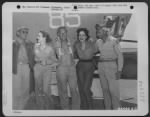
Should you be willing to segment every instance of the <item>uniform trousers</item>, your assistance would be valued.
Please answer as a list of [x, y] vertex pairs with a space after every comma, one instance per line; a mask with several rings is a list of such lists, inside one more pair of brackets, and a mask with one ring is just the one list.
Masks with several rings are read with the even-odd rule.
[[29, 82], [30, 82], [29, 78], [30, 74], [29, 76], [30, 71], [29, 66], [28, 64], [18, 63], [17, 68], [17, 74], [15, 75], [13, 75], [12, 86], [13, 84], [13, 92], [12, 90], [13, 96], [13, 109], [18, 110], [23, 110], [26, 103], [29, 97]]
[[[80, 109], [80, 99], [78, 91], [77, 79], [75, 66], [73, 65], [60, 65], [57, 67], [56, 74], [58, 88], [58, 92], [60, 97], [60, 101], [62, 109], [67, 109], [67, 110], [71, 109], [75, 109], [76, 110]], [[71, 108], [69, 105], [69, 100], [67, 86], [68, 84], [69, 86], [72, 99], [71, 104]]]
[[77, 69], [77, 73], [78, 83], [80, 95], [81, 101], [81, 109], [91, 109], [93, 108], [92, 99], [92, 93], [91, 88], [93, 79], [93, 75], [95, 68], [93, 61], [79, 61], [76, 67]]
[[120, 105], [120, 95], [119, 86], [119, 82], [120, 81], [116, 80], [117, 66], [116, 62], [114, 61], [111, 61], [107, 62], [99, 62], [98, 65], [98, 70], [100, 78], [100, 81], [103, 93], [104, 99], [105, 110], [106, 109], [110, 110], [113, 109], [118, 109]]

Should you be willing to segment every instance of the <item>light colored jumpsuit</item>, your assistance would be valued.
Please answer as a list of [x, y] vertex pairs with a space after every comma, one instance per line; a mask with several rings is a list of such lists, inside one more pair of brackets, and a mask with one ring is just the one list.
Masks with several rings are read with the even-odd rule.
[[[56, 75], [57, 80], [58, 84], [58, 91], [60, 98], [61, 105], [62, 109], [80, 109], [80, 99], [78, 91], [77, 80], [75, 64], [73, 57], [72, 49], [69, 41], [66, 43], [61, 43], [61, 41], [60, 40], [56, 40], [56, 46], [58, 58], [59, 60], [59, 64], [57, 68]], [[72, 103], [70, 108], [69, 106], [69, 100], [67, 86], [69, 83], [70, 93], [71, 91]]]
[[122, 71], [123, 63], [123, 56], [120, 50], [119, 44], [115, 37], [110, 36], [108, 40], [106, 40], [105, 44], [102, 39], [97, 40], [96, 44], [100, 53], [100, 59], [102, 59], [102, 61], [99, 61], [98, 66], [98, 70], [100, 78], [100, 80], [103, 92], [104, 99], [105, 109], [115, 109], [119, 108], [120, 104], [120, 98], [119, 81], [115, 79], [118, 77], [116, 75], [117, 71]]

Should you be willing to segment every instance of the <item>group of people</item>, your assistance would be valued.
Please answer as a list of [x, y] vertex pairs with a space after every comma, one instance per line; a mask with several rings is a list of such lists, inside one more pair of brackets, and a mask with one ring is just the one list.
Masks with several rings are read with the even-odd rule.
[[[70, 109], [74, 110], [85, 109], [93, 109], [92, 95], [91, 86], [92, 86], [93, 74], [95, 70], [95, 63], [97, 63], [101, 86], [103, 91], [105, 109], [118, 109], [120, 105], [119, 87], [118, 80], [120, 77], [123, 65], [123, 56], [120, 49], [118, 40], [111, 35], [109, 26], [103, 25], [96, 28], [96, 34], [97, 40], [95, 41], [91, 40], [88, 29], [86, 28], [81, 28], [77, 29], [77, 39], [73, 45], [67, 35], [68, 31], [66, 27], [59, 27], [57, 30], [57, 38], [53, 41], [50, 36], [47, 32], [43, 31], [39, 31], [35, 45], [29, 39], [28, 41], [27, 37], [29, 30], [28, 28], [24, 27], [19, 28], [16, 33], [16, 38], [13, 43], [13, 109], [24, 109], [24, 106], [27, 101], [29, 96], [34, 92], [38, 96], [42, 96], [46, 95], [51, 99], [51, 90], [48, 88], [52, 78], [52, 72], [55, 67], [56, 69], [56, 75], [58, 90], [60, 101], [61, 108], [69, 110]], [[69, 85], [71, 97], [71, 106], [70, 108], [68, 94], [67, 85]], [[94, 56], [98, 52], [100, 52], [100, 56], [98, 62], [95, 62]]]

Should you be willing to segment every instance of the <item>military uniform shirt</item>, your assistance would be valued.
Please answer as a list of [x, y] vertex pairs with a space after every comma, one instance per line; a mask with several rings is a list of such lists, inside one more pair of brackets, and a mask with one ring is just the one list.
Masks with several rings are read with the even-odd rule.
[[99, 39], [97, 40], [96, 45], [97, 48], [100, 52], [100, 58], [105, 60], [106, 58], [106, 60], [109, 59], [111, 60], [112, 58], [112, 60], [117, 59], [118, 69], [118, 71], [122, 71], [123, 65], [123, 56], [121, 52], [121, 49], [119, 43], [117, 39], [111, 36], [110, 36], [108, 40], [105, 41], [107, 42], [103, 42], [103, 40]]

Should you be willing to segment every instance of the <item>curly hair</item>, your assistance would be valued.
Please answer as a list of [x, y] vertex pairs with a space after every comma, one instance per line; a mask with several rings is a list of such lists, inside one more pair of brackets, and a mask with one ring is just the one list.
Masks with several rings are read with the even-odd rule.
[[47, 38], [46, 39], [46, 43], [48, 43], [52, 42], [52, 40], [49, 34], [47, 33], [49, 32], [46, 32], [42, 30], [38, 32], [42, 33], [43, 37]]
[[89, 40], [90, 36], [89, 35], [89, 30], [86, 28], [78, 28], [77, 31], [77, 39], [79, 39], [79, 33], [82, 31], [86, 34], [87, 38], [86, 40]]

